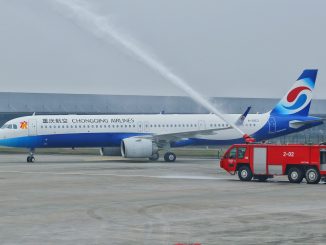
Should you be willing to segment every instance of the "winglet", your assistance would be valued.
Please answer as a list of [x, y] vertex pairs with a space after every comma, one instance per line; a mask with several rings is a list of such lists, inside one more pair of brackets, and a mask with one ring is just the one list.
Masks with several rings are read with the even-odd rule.
[[238, 126], [244, 125], [243, 124], [243, 123], [250, 111], [252, 107], [250, 105], [246, 110], [239, 118], [236, 122], [235, 124]]

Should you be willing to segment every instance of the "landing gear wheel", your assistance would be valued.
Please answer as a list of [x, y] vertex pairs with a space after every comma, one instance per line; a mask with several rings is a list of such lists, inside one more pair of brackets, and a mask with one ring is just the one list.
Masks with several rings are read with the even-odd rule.
[[309, 168], [306, 172], [305, 177], [308, 185], [309, 184], [318, 184], [320, 182], [321, 176], [318, 170], [314, 168]]
[[159, 159], [159, 155], [160, 154], [156, 153], [154, 154], [150, 157], [149, 158], [150, 161], [157, 161]]
[[36, 159], [32, 156], [28, 156], [27, 159], [28, 164], [29, 163], [33, 163], [35, 160]]
[[252, 172], [249, 166], [241, 166], [238, 171], [238, 176], [241, 181], [252, 181], [250, 180], [254, 177], [253, 176]]
[[303, 172], [300, 168], [294, 167], [293, 167], [289, 169], [288, 174], [288, 178], [290, 183], [301, 183], [304, 177], [304, 173]]
[[166, 154], [165, 152], [164, 159], [166, 162], [175, 162], [176, 158], [176, 155], [175, 154], [171, 152], [167, 152]]

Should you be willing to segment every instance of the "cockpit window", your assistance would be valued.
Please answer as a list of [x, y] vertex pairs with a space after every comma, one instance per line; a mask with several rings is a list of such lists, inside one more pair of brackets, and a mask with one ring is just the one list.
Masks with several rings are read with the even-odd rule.
[[3, 125], [1, 129], [4, 129], [9, 128], [9, 124], [4, 124], [6, 125]]
[[2, 126], [1, 129], [18, 129], [18, 126], [15, 124], [6, 124]]

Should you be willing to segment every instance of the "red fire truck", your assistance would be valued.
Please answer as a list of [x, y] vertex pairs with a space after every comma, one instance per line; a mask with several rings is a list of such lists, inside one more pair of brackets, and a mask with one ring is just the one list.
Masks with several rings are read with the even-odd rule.
[[234, 174], [238, 173], [239, 179], [243, 181], [249, 181], [253, 179], [264, 181], [276, 175], [287, 175], [290, 182], [293, 183], [301, 183], [304, 177], [308, 184], [316, 184], [320, 182], [321, 177], [326, 177], [326, 144], [316, 145], [297, 145], [293, 144], [289, 145], [263, 144], [237, 144], [230, 147], [226, 152], [220, 162], [220, 166], [228, 172], [234, 175]]

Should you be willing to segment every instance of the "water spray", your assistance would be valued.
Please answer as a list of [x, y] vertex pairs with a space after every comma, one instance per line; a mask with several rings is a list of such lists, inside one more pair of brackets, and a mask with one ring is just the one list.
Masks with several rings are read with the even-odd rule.
[[195, 90], [184, 80], [175, 74], [166, 66], [161, 62], [156, 59], [145, 50], [138, 45], [131, 38], [124, 35], [117, 28], [112, 25], [107, 17], [99, 15], [93, 11], [91, 9], [85, 2], [74, 0], [51, 0], [65, 7], [72, 15], [73, 19], [78, 21], [78, 23], [101, 39], [108, 41], [114, 40], [119, 46], [123, 48], [143, 63], [158, 73], [187, 94], [195, 101], [230, 125], [232, 127], [238, 131], [241, 135], [245, 135], [243, 131], [232, 122], [226, 119], [223, 114], [218, 111], [211, 103]]

